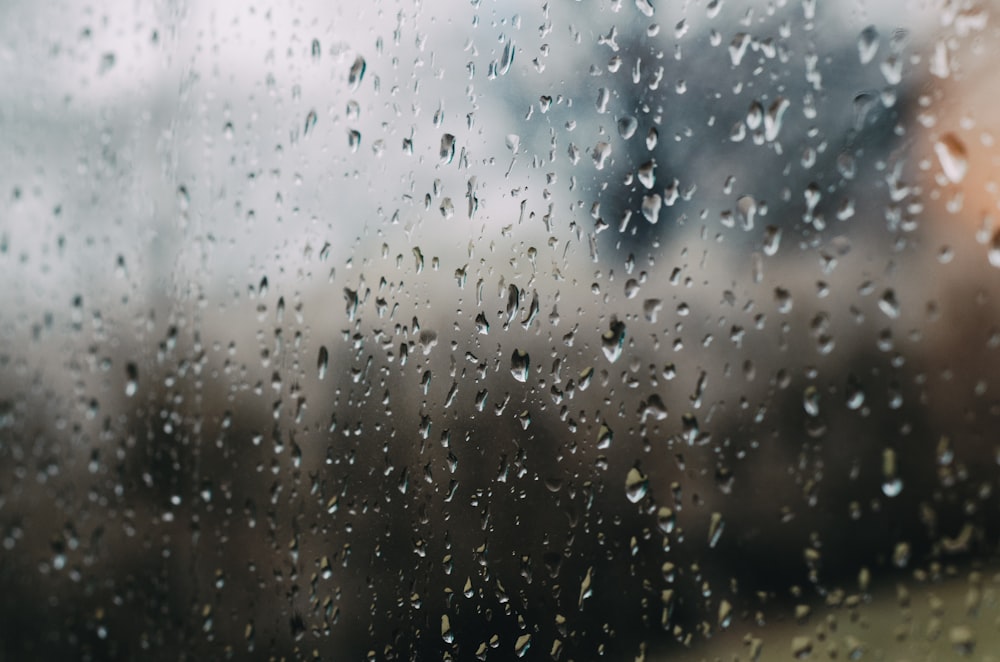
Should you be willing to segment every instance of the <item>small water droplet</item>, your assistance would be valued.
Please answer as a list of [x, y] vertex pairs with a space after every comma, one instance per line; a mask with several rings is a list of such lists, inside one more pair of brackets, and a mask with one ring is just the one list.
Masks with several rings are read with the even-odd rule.
[[516, 639], [514, 650], [517, 657], [524, 657], [530, 647], [532, 635], [530, 634], [522, 634]]
[[138, 370], [137, 365], [133, 362], [128, 362], [126, 366], [126, 378], [125, 393], [127, 397], [133, 397], [137, 391], [138, 385]]
[[357, 56], [352, 65], [349, 72], [348, 81], [352, 89], [357, 89], [362, 81], [366, 68], [366, 61], [361, 55]]
[[968, 168], [968, 156], [966, 148], [962, 141], [952, 133], [948, 133], [935, 143], [934, 149], [946, 177], [953, 183], [959, 183], [964, 179]]
[[613, 363], [620, 357], [624, 345], [626, 328], [624, 323], [613, 319], [609, 326], [609, 330], [603, 333], [601, 339], [602, 349], [608, 361]]
[[356, 152], [360, 146], [361, 140], [361, 133], [358, 131], [353, 129], [348, 131], [348, 143], [349, 147], [352, 152]]
[[450, 644], [454, 642], [454, 634], [451, 627], [449, 618], [447, 614], [443, 614], [441, 617], [441, 635], [444, 642]]
[[878, 305], [881, 311], [887, 316], [892, 319], [898, 318], [900, 313], [900, 306], [893, 289], [887, 289], [879, 301]]
[[323, 380], [327, 372], [329, 359], [327, 347], [321, 346], [318, 352], [317, 365], [319, 379]]
[[734, 36], [729, 46], [729, 53], [733, 67], [739, 66], [746, 52], [751, 40], [750, 35], [744, 32], [740, 32]]
[[770, 106], [764, 118], [765, 138], [768, 142], [776, 139], [781, 128], [783, 116], [790, 106], [790, 102], [785, 98], [779, 96]]
[[763, 249], [764, 254], [768, 256], [774, 256], [779, 250], [782, 233], [781, 229], [774, 225], [768, 225], [765, 230]]
[[870, 25], [860, 32], [858, 43], [859, 56], [862, 66], [870, 63], [874, 58], [879, 48], [879, 34], [874, 25]]
[[528, 353], [519, 349], [515, 349], [511, 357], [511, 365], [510, 370], [513, 377], [518, 381], [523, 383], [528, 380], [530, 369], [530, 361]]
[[602, 450], [610, 447], [613, 439], [613, 432], [607, 424], [602, 423], [599, 429], [598, 433], [597, 448]]
[[820, 411], [819, 404], [819, 391], [814, 385], [810, 385], [803, 391], [803, 405], [805, 410], [808, 415], [814, 417], [818, 416]]
[[617, 126], [620, 136], [625, 139], [630, 139], [635, 133], [638, 127], [638, 122], [636, 118], [631, 116], [626, 116], [619, 119], [617, 123]]
[[601, 141], [595, 145], [591, 156], [596, 168], [599, 170], [603, 169], [607, 160], [610, 156], [612, 151], [610, 143]]

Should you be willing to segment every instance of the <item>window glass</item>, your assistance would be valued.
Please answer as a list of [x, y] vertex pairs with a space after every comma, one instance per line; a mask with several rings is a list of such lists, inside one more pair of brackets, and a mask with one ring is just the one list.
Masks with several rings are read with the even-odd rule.
[[0, 274], [5, 285], [0, 326], [0, 598], [3, 656], [13, 659], [255, 658], [298, 659], [941, 659], [996, 650], [998, 526], [1000, 269], [996, 11], [975, 1], [898, 2], [565, 0], [284, 3], [39, 3], [11, 0], [0, 6], [0, 197]]

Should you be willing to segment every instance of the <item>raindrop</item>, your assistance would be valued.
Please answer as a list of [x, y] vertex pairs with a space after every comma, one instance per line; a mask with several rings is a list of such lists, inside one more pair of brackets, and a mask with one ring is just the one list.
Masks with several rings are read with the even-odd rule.
[[613, 439], [613, 432], [607, 424], [602, 423], [599, 429], [598, 433], [597, 448], [602, 450], [610, 447]]
[[779, 250], [782, 233], [781, 229], [774, 225], [768, 225], [765, 230], [763, 249], [764, 254], [768, 256], [774, 256]]
[[898, 318], [900, 313], [900, 306], [893, 289], [887, 289], [884, 293], [878, 303], [880, 310], [887, 316], [892, 319]]
[[901, 479], [897, 474], [897, 462], [895, 450], [891, 448], [886, 448], [883, 452], [882, 470], [883, 476], [882, 490], [885, 495], [891, 498], [899, 495], [903, 488], [903, 483]]
[[820, 411], [819, 404], [819, 391], [814, 385], [810, 385], [804, 390], [803, 397], [803, 405], [805, 410], [808, 415], [814, 417], [818, 416]]
[[454, 642], [454, 634], [451, 627], [449, 618], [447, 614], [443, 614], [441, 617], [441, 632], [442, 638], [446, 643], [450, 644]]
[[352, 152], [356, 152], [360, 146], [361, 138], [361, 133], [358, 131], [353, 129], [348, 131], [348, 143], [349, 147]]
[[134, 396], [137, 391], [138, 385], [138, 370], [137, 365], [133, 362], [128, 362], [126, 366], [126, 378], [125, 393], [128, 398]]
[[782, 125], [782, 118], [790, 106], [790, 102], [785, 98], [779, 96], [770, 106], [764, 118], [765, 138], [768, 142], [776, 139]]
[[441, 162], [445, 164], [451, 163], [454, 157], [455, 151], [455, 136], [449, 133], [446, 133], [441, 136], [439, 154]]
[[635, 133], [638, 128], [638, 122], [636, 118], [631, 116], [626, 116], [619, 119], [617, 123], [617, 126], [620, 136], [626, 140], [631, 138]]
[[644, 196], [642, 203], [642, 214], [647, 221], [652, 224], [656, 224], [659, 219], [659, 215], [663, 205], [663, 200], [659, 194], [653, 194]]
[[650, 189], [655, 185], [655, 161], [650, 160], [640, 166], [637, 172], [637, 176], [640, 182], [645, 188]]
[[357, 89], [363, 78], [366, 68], [366, 61], [361, 55], [357, 56], [350, 69], [348, 80], [351, 89]]
[[518, 381], [524, 383], [528, 380], [530, 366], [528, 353], [519, 349], [515, 349], [511, 357], [511, 365], [510, 370], [513, 377]]
[[607, 108], [610, 98], [610, 94], [607, 88], [599, 88], [595, 105], [598, 113], [602, 114], [607, 112]]
[[757, 210], [757, 204], [755, 199], [749, 195], [743, 195], [737, 201], [737, 211], [738, 217], [742, 224], [744, 230], [752, 230], [754, 226], [754, 220]]
[[750, 36], [746, 33], [741, 32], [734, 37], [729, 46], [729, 53], [733, 67], [738, 66], [743, 58], [751, 41]]
[[646, 476], [640, 472], [638, 468], [634, 467], [629, 470], [626, 477], [625, 484], [626, 495], [629, 501], [633, 503], [639, 502], [646, 494], [648, 490], [648, 480]]
[[870, 63], [874, 58], [879, 48], [879, 34], [874, 25], [870, 25], [863, 30], [860, 34], [858, 42], [859, 57], [862, 65]]
[[615, 362], [620, 356], [624, 345], [626, 324], [617, 320], [612, 320], [609, 327], [609, 330], [603, 333], [601, 339], [602, 349], [609, 362]]
[[676, 517], [673, 509], [662, 505], [657, 512], [657, 525], [664, 534], [668, 534], [672, 533], [676, 525]]
[[514, 59], [516, 49], [512, 41], [509, 40], [505, 45], [497, 71], [497, 75], [504, 75], [509, 71]]
[[610, 143], [602, 141], [596, 144], [592, 152], [592, 159], [597, 169], [602, 170], [612, 151]]
[[946, 177], [953, 183], [959, 183], [964, 179], [968, 168], [968, 155], [964, 144], [952, 133], [948, 133], [935, 143], [934, 150]]
[[321, 346], [318, 352], [317, 365], [319, 379], [323, 380], [327, 372], [329, 360], [328, 350], [325, 346]]

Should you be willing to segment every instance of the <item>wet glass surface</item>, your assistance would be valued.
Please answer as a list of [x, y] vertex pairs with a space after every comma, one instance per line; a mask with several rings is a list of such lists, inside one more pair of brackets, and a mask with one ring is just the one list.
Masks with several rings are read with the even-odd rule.
[[597, 659], [993, 659], [997, 592], [1000, 297], [996, 8], [971, 2], [652, 2], [641, 0], [255, 5], [191, 2], [40, 4], [16, 0], [0, 6], [0, 197], [0, 274], [5, 285], [0, 323], [0, 657], [15, 659]]

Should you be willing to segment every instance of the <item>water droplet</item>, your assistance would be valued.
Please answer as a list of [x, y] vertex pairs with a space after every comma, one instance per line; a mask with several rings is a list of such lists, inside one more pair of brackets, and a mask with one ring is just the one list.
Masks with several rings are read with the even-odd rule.
[[626, 327], [624, 323], [613, 319], [609, 326], [609, 330], [603, 333], [601, 339], [602, 349], [608, 361], [613, 363], [620, 357], [624, 344]]
[[740, 32], [734, 36], [729, 46], [729, 53], [733, 67], [738, 66], [743, 58], [751, 41], [750, 35], [744, 32]]
[[812, 639], [808, 636], [801, 635], [793, 637], [791, 644], [791, 650], [792, 654], [795, 658], [800, 660], [808, 658], [811, 654], [813, 650], [813, 644]]
[[782, 233], [781, 229], [774, 225], [768, 225], [765, 230], [763, 249], [764, 254], [768, 256], [774, 256], [779, 250]]
[[610, 100], [610, 94], [607, 88], [601, 87], [598, 91], [597, 98], [595, 104], [596, 109], [599, 114], [603, 114], [607, 112], [607, 107]]
[[524, 657], [524, 656], [530, 648], [532, 635], [530, 634], [522, 634], [516, 639], [514, 650], [517, 657]]
[[361, 55], [357, 56], [352, 65], [349, 72], [348, 81], [352, 89], [357, 89], [362, 81], [366, 68], [366, 61]]
[[663, 200], [659, 194], [656, 193], [644, 196], [642, 203], [642, 213], [644, 217], [649, 223], [654, 224], [658, 222], [660, 213], [663, 205]]
[[602, 423], [599, 429], [598, 433], [597, 448], [602, 450], [610, 447], [613, 439], [613, 432], [607, 424]]
[[935, 143], [934, 149], [946, 177], [953, 183], [959, 183], [964, 179], [968, 168], [968, 155], [964, 144], [952, 133], [948, 133]]
[[764, 119], [765, 137], [766, 141], [772, 141], [776, 139], [782, 125], [782, 119], [791, 104], [786, 98], [778, 96], [768, 109]]
[[583, 601], [592, 596], [592, 574], [593, 566], [589, 567], [581, 584], [578, 603], [582, 609]]
[[617, 123], [617, 126], [620, 136], [625, 139], [630, 139], [635, 133], [638, 127], [638, 122], [636, 118], [631, 116], [626, 116], [619, 119]]
[[845, 393], [847, 407], [852, 410], [857, 410], [861, 408], [865, 401], [865, 392], [854, 376], [849, 377]]
[[903, 488], [903, 483], [897, 473], [897, 462], [895, 450], [891, 448], [886, 448], [883, 452], [882, 467], [883, 479], [882, 490], [885, 495], [891, 498], [899, 495]]
[[640, 166], [637, 172], [637, 176], [641, 184], [648, 189], [652, 189], [655, 184], [655, 161], [650, 160]]
[[454, 642], [454, 634], [451, 627], [449, 618], [447, 614], [443, 614], [441, 617], [441, 632], [442, 638], [446, 643], [450, 644]]
[[647, 418], [651, 418], [656, 421], [665, 420], [668, 416], [668, 411], [660, 396], [656, 394], [652, 394], [642, 405], [641, 417], [641, 421], [645, 422]]
[[504, 47], [497, 72], [498, 75], [505, 75], [509, 70], [513, 62], [516, 49], [512, 40], [508, 40]]
[[879, 34], [874, 25], [870, 25], [860, 32], [858, 43], [859, 56], [862, 66], [870, 63], [874, 58], [879, 48]]
[[602, 141], [596, 144], [591, 155], [596, 168], [599, 170], [603, 169], [607, 160], [610, 156], [612, 151], [610, 143]]
[[814, 417], [818, 416], [820, 411], [819, 404], [820, 399], [818, 390], [814, 385], [810, 385], [803, 391], [803, 405], [805, 410], [808, 415]]
[[445, 164], [451, 163], [454, 157], [455, 151], [455, 136], [449, 133], [444, 133], [441, 138], [439, 154], [441, 162]]
[[638, 468], [634, 467], [629, 470], [626, 477], [625, 484], [626, 495], [629, 501], [633, 503], [638, 503], [645, 496], [648, 491], [648, 480], [646, 476], [640, 472]]
[[728, 600], [722, 599], [720, 602], [718, 610], [718, 625], [720, 629], [726, 629], [730, 626], [732, 619], [732, 615], [733, 609], [732, 605]]
[[961, 655], [971, 655], [974, 651], [976, 642], [975, 635], [971, 627], [964, 625], [957, 625], [950, 628], [949, 633], [949, 642], [955, 651]]
[[523, 383], [527, 381], [529, 374], [530, 366], [528, 353], [519, 349], [515, 349], [511, 357], [511, 366], [510, 370], [513, 377], [518, 381]]
[[722, 534], [725, 527], [725, 522], [722, 516], [719, 512], [713, 512], [710, 519], [708, 537], [709, 546], [713, 548], [716, 546]]
[[881, 311], [887, 316], [892, 319], [898, 318], [900, 313], [900, 306], [893, 289], [887, 289], [879, 301], [878, 305]]
[[353, 129], [348, 131], [348, 143], [349, 147], [352, 152], [356, 152], [360, 146], [361, 138], [361, 133], [358, 131]]
[[321, 346], [318, 352], [317, 365], [319, 379], [323, 380], [327, 372], [329, 360], [328, 351], [325, 346]]
[[138, 385], [138, 370], [137, 365], [133, 362], [128, 362], [126, 365], [126, 378], [125, 393], [127, 397], [133, 397], [137, 391]]
[[749, 195], [743, 195], [737, 201], [737, 214], [739, 219], [742, 224], [744, 230], [752, 230], [754, 226], [754, 220], [757, 210], [757, 204], [755, 199]]

